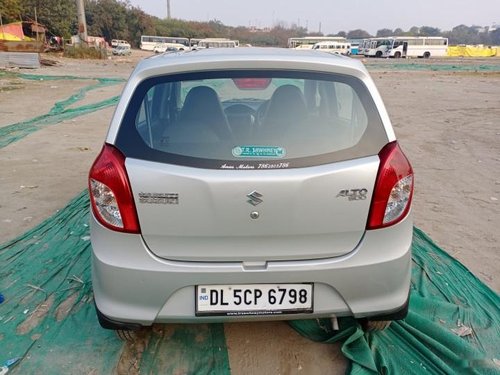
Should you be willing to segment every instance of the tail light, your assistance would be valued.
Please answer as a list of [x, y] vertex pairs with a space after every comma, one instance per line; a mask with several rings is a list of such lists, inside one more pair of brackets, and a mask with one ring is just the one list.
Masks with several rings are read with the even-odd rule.
[[371, 204], [370, 212], [367, 224], [367, 229], [376, 229], [394, 225], [403, 219], [407, 214], [410, 208], [413, 192], [414, 180], [412, 167], [396, 141], [388, 144], [379, 152], [380, 164]]
[[97, 220], [103, 225], [112, 230], [130, 233], [140, 233], [140, 229], [133, 197], [125, 167], [125, 158], [121, 152], [111, 145], [105, 144], [101, 152], [92, 166], [89, 175], [89, 188], [92, 210]]

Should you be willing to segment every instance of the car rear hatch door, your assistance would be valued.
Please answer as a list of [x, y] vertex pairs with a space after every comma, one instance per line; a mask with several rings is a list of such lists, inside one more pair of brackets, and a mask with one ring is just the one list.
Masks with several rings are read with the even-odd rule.
[[261, 170], [243, 170], [205, 169], [127, 158], [126, 165], [135, 201], [143, 239], [150, 251], [159, 257], [171, 260], [216, 262], [227, 261], [238, 261], [255, 262], [285, 260], [314, 259], [344, 256], [354, 250], [363, 237], [370, 208], [371, 197], [379, 163], [378, 155], [352, 160], [304, 168]]

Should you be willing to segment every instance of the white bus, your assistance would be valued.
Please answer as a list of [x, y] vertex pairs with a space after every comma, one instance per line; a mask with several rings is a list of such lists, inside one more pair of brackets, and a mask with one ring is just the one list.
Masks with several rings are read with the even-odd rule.
[[188, 38], [178, 37], [151, 36], [142, 35], [141, 38], [140, 49], [144, 50], [153, 51], [156, 45], [164, 44], [168, 46], [170, 44], [178, 46], [179, 44], [185, 46], [185, 50], [189, 50], [190, 43]]
[[359, 43], [357, 55], [365, 55], [365, 53], [368, 49], [370, 45], [371, 41], [370, 37], [366, 39], [362, 39]]
[[365, 39], [362, 43], [364, 49], [360, 53], [367, 57], [393, 57], [397, 58], [404, 57], [419, 57], [428, 58], [432, 56], [447, 56], [448, 39], [443, 37], [423, 37], [401, 36], [396, 36], [394, 37], [375, 38]]
[[332, 41], [324, 41], [315, 44], [312, 49], [318, 51], [325, 52], [333, 54], [351, 55], [351, 44], [346, 42], [347, 41], [342, 42]]
[[307, 49], [309, 45], [311, 49], [316, 43], [332, 41], [344, 42], [347, 40], [343, 37], [336, 37], [314, 36], [310, 36], [306, 37], [297, 37], [289, 38], [287, 43], [288, 48]]
[[237, 40], [232, 40], [225, 38], [206, 38], [198, 41], [196, 48], [234, 48], [239, 47], [239, 41]]
[[396, 58], [407, 57], [417, 57], [430, 58], [431, 56], [438, 57], [447, 56], [448, 48], [448, 38], [440, 37], [394, 37], [391, 42], [391, 43], [383, 54], [384, 57], [392, 57]]
[[394, 40], [391, 38], [384, 37], [382, 38], [371, 38], [363, 40], [363, 50], [362, 54], [366, 57], [382, 57]]

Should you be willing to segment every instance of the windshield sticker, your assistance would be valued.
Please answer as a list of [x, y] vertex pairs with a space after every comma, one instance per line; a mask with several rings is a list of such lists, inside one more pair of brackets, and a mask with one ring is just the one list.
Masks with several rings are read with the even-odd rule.
[[285, 149], [281, 147], [265, 146], [237, 146], [232, 149], [232, 156], [240, 158], [283, 158], [286, 154]]
[[220, 166], [220, 169], [240, 170], [244, 170], [267, 169], [285, 169], [290, 167], [290, 163], [288, 162], [280, 162], [276, 163], [268, 163], [246, 164], [229, 164], [225, 163]]

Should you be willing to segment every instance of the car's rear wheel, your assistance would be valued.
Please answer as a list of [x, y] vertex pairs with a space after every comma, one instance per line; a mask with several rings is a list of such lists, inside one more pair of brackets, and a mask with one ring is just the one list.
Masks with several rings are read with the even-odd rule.
[[391, 325], [392, 321], [375, 321], [367, 320], [363, 326], [364, 330], [369, 332], [382, 331], [386, 329]]
[[115, 332], [118, 338], [123, 341], [130, 342], [135, 341], [136, 337], [136, 331], [126, 330], [118, 329], [120, 330], [115, 330]]
[[397, 51], [399, 52], [395, 52], [394, 57], [397, 58], [401, 58], [401, 52]]
[[409, 309], [409, 296], [404, 305], [399, 309], [388, 314], [373, 316], [365, 318], [361, 318], [358, 320], [362, 327], [364, 331], [369, 332], [382, 331], [388, 328], [393, 321], [405, 319], [408, 313]]
[[98, 321], [102, 328], [112, 330], [119, 331], [123, 331], [136, 332], [144, 328], [139, 324], [135, 323], [131, 323], [121, 322], [111, 319], [101, 313], [94, 301], [94, 304]]

